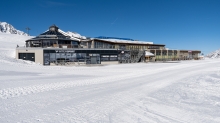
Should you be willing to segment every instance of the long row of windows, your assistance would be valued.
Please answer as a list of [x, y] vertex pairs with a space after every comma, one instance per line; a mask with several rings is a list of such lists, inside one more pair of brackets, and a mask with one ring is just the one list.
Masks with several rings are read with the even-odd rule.
[[118, 55], [101, 55], [101, 61], [117, 61], [118, 59]]
[[100, 63], [100, 61], [118, 61], [118, 53], [120, 53], [116, 50], [44, 50], [44, 64], [46, 65], [52, 63], [69, 62], [81, 62], [96, 63]]
[[125, 47], [127, 48], [125, 49], [132, 50], [143, 50], [148, 49], [148, 46], [144, 46], [136, 45], [129, 45]]
[[113, 44], [111, 44], [103, 42], [94, 42], [94, 48], [107, 49], [115, 49], [115, 45]]
[[58, 45], [63, 45], [68, 44], [75, 47], [76, 45], [78, 48], [78, 42], [76, 41], [71, 41], [67, 40], [69, 41], [62, 40], [56, 41], [58, 40], [44, 40], [42, 41], [39, 40], [35, 41], [30, 41], [26, 43], [26, 46], [29, 47], [58, 47]]
[[[60, 62], [78, 62], [78, 61], [82, 62], [91, 61], [91, 57], [94, 57], [95, 56], [99, 63], [100, 61], [100, 54], [95, 54], [95, 55], [83, 53], [44, 53], [44, 60], [46, 64]], [[101, 61], [118, 61], [118, 55], [101, 55]]]
[[[140, 45], [127, 45], [121, 44], [117, 45], [109, 43], [96, 41], [94, 43], [94, 48], [110, 49], [115, 49], [130, 50], [139, 50], [154, 49], [160, 49], [160, 47], [158, 46], [154, 46]], [[87, 44], [82, 44], [85, 45]]]
[[[172, 55], [176, 56], [177, 54], [177, 52], [175, 51], [171, 51], [167, 50], [169, 51], [156, 50], [156, 55], [158, 56], [163, 55], [174, 56]], [[155, 54], [155, 50], [151, 50], [150, 52], [154, 54]]]

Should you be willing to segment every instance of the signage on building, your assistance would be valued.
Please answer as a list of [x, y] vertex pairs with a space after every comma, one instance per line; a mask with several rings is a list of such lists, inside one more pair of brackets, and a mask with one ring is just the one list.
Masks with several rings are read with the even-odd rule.
[[110, 57], [117, 57], [117, 55], [110, 55]]
[[58, 53], [75, 53], [75, 50], [54, 50]]
[[109, 57], [109, 55], [103, 55], [100, 57]]

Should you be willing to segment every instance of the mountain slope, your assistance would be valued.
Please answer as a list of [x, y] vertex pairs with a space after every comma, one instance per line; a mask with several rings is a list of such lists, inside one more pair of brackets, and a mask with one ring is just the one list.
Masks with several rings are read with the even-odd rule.
[[22, 35], [28, 36], [28, 34], [23, 32], [23, 31], [18, 30], [13, 27], [12, 25], [5, 22], [0, 22], [0, 32], [3, 33], [13, 34]]
[[207, 56], [206, 54], [206, 57], [211, 58], [220, 58], [220, 49], [219, 49], [215, 51], [211, 53], [210, 52]]

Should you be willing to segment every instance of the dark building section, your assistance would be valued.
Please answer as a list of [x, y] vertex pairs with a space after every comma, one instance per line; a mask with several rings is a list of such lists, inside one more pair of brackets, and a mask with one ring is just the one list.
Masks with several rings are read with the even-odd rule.
[[57, 65], [62, 64], [60, 65], [70, 64], [76, 62], [83, 62], [87, 64], [101, 64], [101, 62], [106, 61], [118, 61], [118, 54], [122, 51], [118, 50], [114, 50], [98, 49], [99, 50], [91, 49], [44, 49], [43, 53], [44, 59], [44, 65], [49, 65], [52, 63]]
[[18, 54], [19, 58], [19, 59], [32, 61], [35, 62], [35, 53], [20, 53]]

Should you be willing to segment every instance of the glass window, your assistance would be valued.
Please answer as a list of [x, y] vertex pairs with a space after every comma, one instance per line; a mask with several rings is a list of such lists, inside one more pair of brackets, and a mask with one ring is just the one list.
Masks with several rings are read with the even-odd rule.
[[91, 42], [88, 42], [88, 48], [91, 48]]
[[50, 53], [50, 62], [55, 62], [56, 60], [56, 53]]
[[160, 51], [156, 51], [156, 55], [161, 55], [161, 52]]
[[74, 41], [72, 41], [72, 45], [78, 45], [78, 42]]
[[168, 51], [168, 55], [171, 56], [172, 56], [173, 51], [172, 53], [172, 51]]
[[109, 55], [101, 55], [101, 61], [109, 61]]
[[110, 61], [117, 61], [118, 60], [118, 56], [116, 55], [110, 55]]

